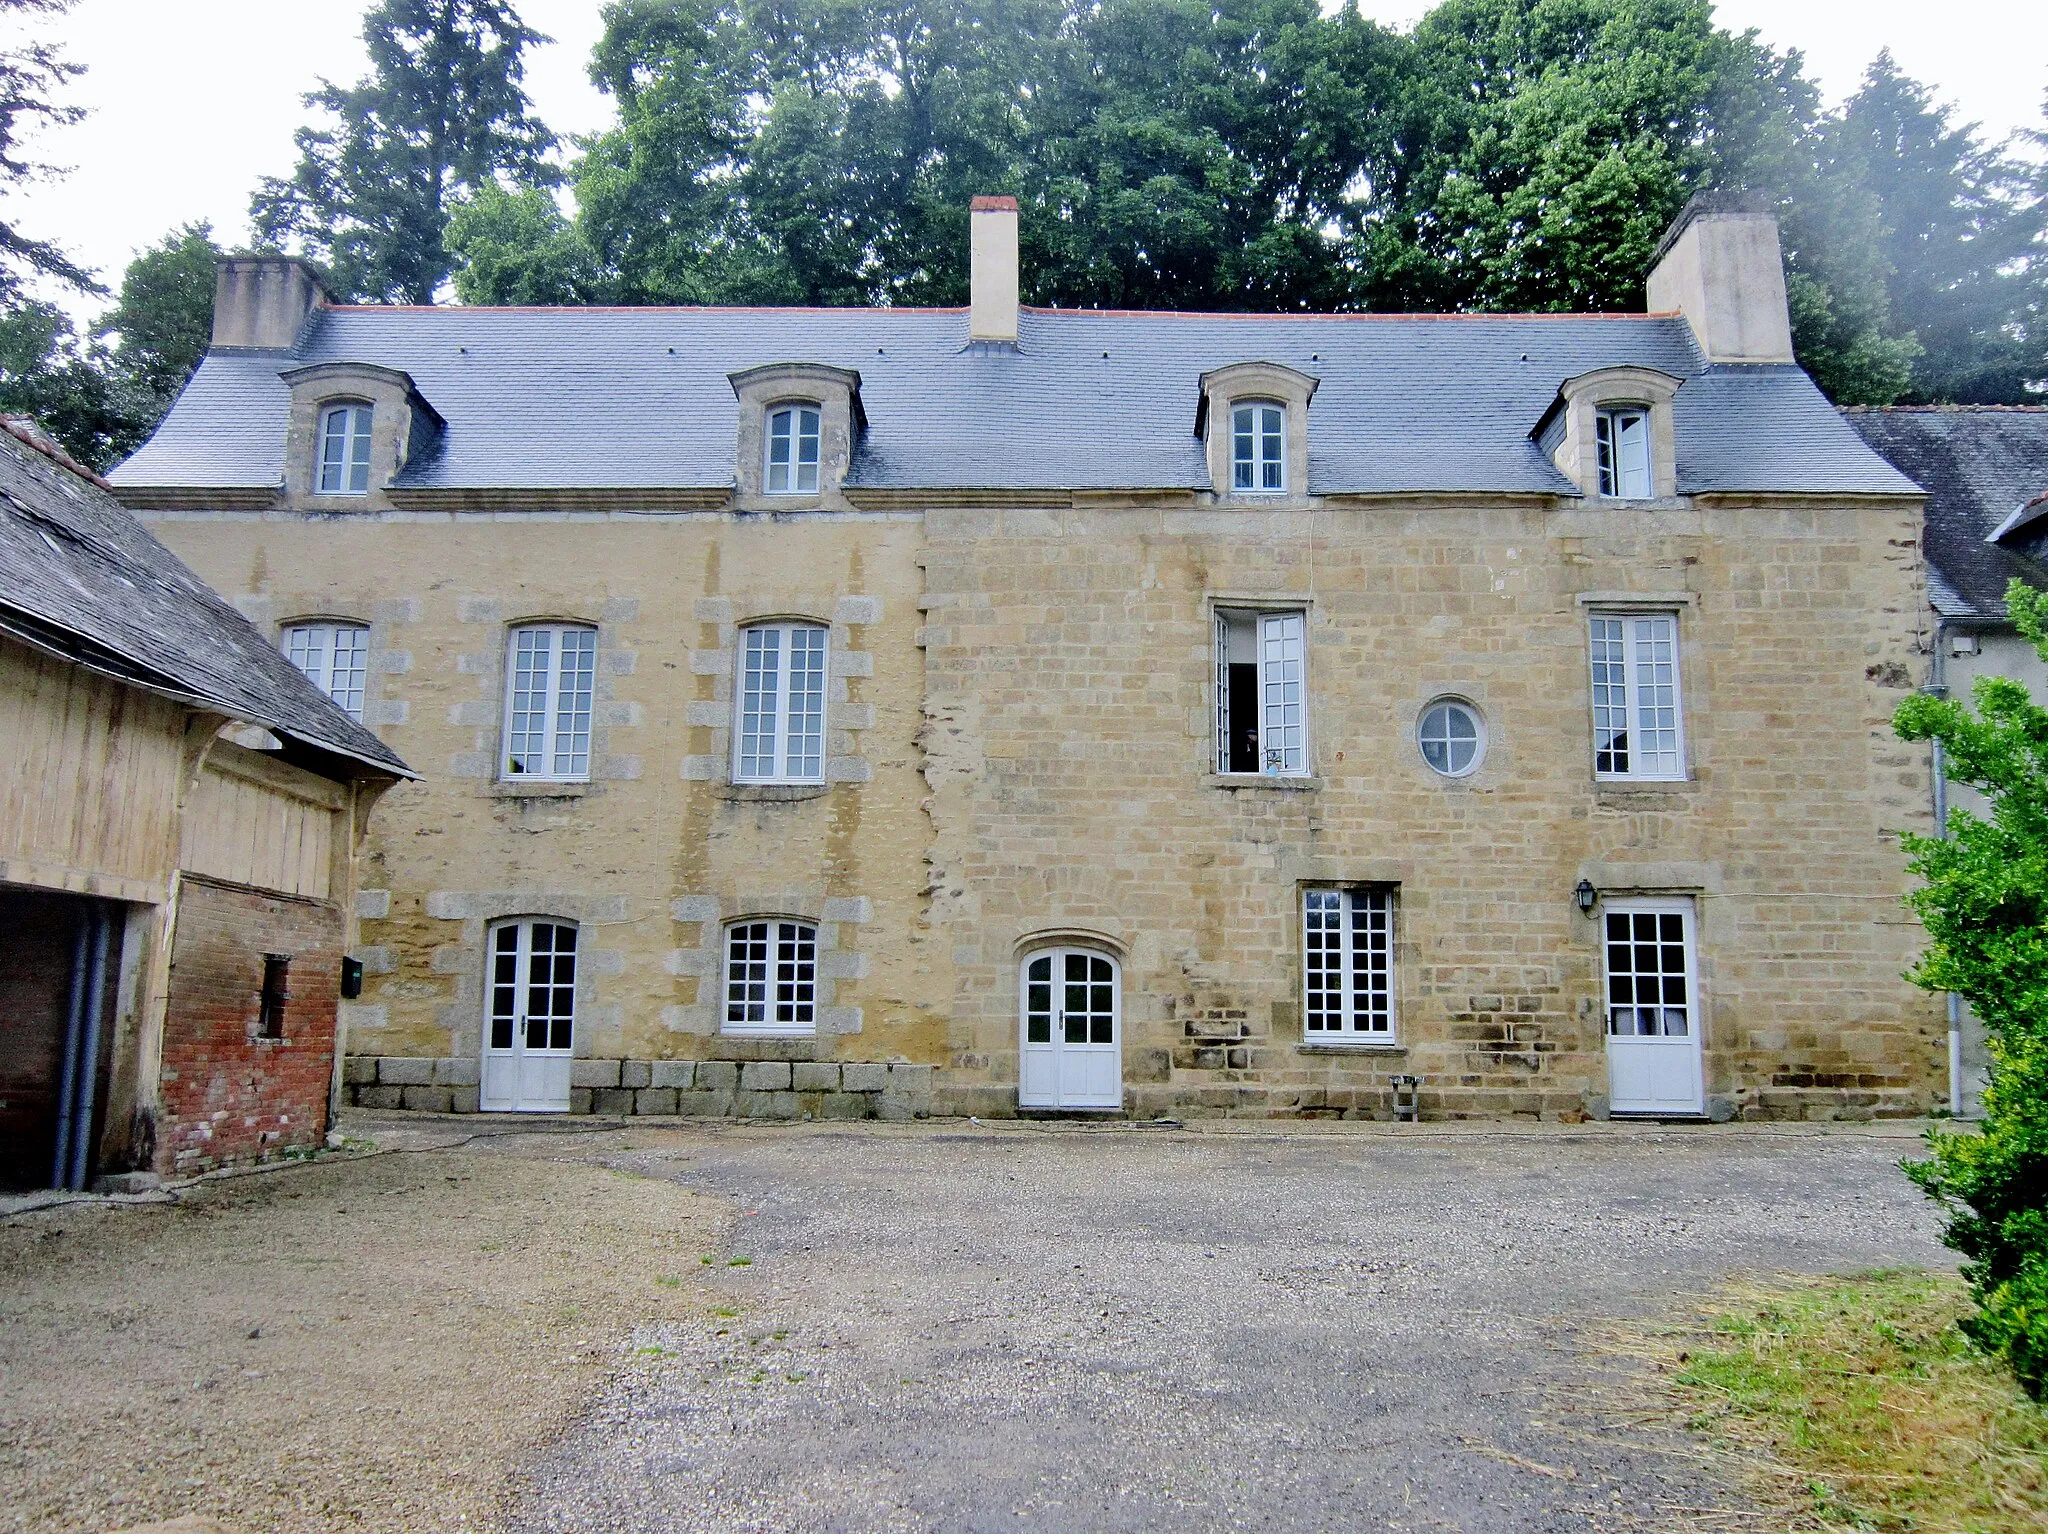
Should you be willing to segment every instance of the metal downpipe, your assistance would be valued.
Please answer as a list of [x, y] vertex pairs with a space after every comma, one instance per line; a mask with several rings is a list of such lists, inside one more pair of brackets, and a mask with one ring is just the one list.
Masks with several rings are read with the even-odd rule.
[[68, 1176], [72, 1160], [75, 1097], [91, 936], [88, 918], [80, 923], [75, 938], [68, 991], [62, 1062], [57, 1102], [58, 1114], [50, 1186], [69, 1190]]
[[85, 1188], [92, 1148], [92, 1129], [97, 1101], [100, 1033], [104, 1011], [107, 964], [112, 922], [107, 906], [95, 902], [88, 921], [92, 932], [92, 952], [86, 1001], [87, 1006], [77, 1091], [77, 1109], [73, 1121], [71, 1174], [64, 1187], [75, 1191]]

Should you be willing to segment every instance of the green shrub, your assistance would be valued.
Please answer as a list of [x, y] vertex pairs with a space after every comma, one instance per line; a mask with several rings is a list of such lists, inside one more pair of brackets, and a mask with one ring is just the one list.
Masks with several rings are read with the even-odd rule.
[[[1970, 1003], [1986, 1026], [1991, 1066], [1981, 1133], [1929, 1132], [1931, 1159], [1904, 1168], [1948, 1215], [1943, 1239], [1968, 1259], [1963, 1270], [1980, 1310], [1962, 1324], [1973, 1340], [2006, 1358], [2024, 1388], [2038, 1399], [2048, 1399], [2048, 713], [2013, 678], [1979, 677], [1970, 704], [1919, 694], [1900, 704], [1893, 724], [1903, 740], [1940, 742], [1949, 779], [1976, 789], [1988, 801], [1988, 819], [1953, 808], [1944, 837], [1906, 836], [1909, 866], [1924, 882], [1909, 898], [1931, 940], [1909, 977], [1930, 990], [1956, 992]], [[2015, 580], [2006, 595], [2014, 623], [2048, 663], [2048, 598]]]

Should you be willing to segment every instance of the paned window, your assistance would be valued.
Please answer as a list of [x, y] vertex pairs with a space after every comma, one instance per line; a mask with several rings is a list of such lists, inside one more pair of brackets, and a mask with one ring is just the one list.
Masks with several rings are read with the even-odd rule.
[[812, 923], [786, 920], [764, 920], [735, 923], [727, 929], [725, 1033], [807, 1034], [816, 1031], [816, 991], [817, 929]]
[[1236, 406], [1233, 411], [1233, 491], [1245, 493], [1277, 493], [1285, 491], [1285, 409], [1276, 403], [1251, 403]]
[[278, 1039], [284, 1037], [284, 1025], [289, 993], [288, 987], [290, 959], [289, 955], [267, 954], [263, 958], [262, 980], [259, 996], [259, 1015], [257, 1033], [261, 1038]]
[[759, 624], [745, 629], [741, 658], [740, 703], [735, 741], [734, 782], [823, 782], [827, 628], [813, 623]]
[[1312, 888], [1304, 890], [1305, 1034], [1311, 1039], [1348, 1038], [1361, 1041], [1387, 1041], [1393, 1038], [1394, 1016], [1392, 983], [1393, 895], [1389, 890]]
[[569, 1051], [573, 1045], [578, 933], [574, 924], [544, 919], [527, 919], [502, 924], [493, 930], [490, 963], [490, 1048], [497, 1050], [512, 1050], [516, 1039], [525, 1050]]
[[1680, 781], [1685, 775], [1678, 664], [1677, 619], [1672, 614], [1593, 614], [1589, 620], [1595, 743], [1595, 770], [1598, 777]]
[[1308, 774], [1305, 656], [1306, 614], [1299, 610], [1265, 613], [1219, 609], [1215, 621], [1218, 721], [1217, 772], [1299, 777]]
[[820, 429], [820, 410], [812, 405], [792, 405], [773, 409], [769, 415], [765, 488], [770, 493], [815, 493], [819, 487]]
[[1650, 908], [1608, 904], [1603, 913], [1606, 956], [1607, 1032], [1620, 1037], [1690, 1037], [1694, 1029], [1690, 913], [1666, 902]]
[[1069, 1044], [1112, 1044], [1116, 1036], [1116, 970], [1108, 957], [1086, 951], [1062, 950], [1033, 957], [1026, 965], [1025, 1006], [1025, 1037], [1028, 1044], [1052, 1043], [1056, 1029], [1062, 1041]]
[[369, 633], [365, 625], [342, 623], [317, 623], [290, 626], [284, 633], [284, 649], [290, 660], [354, 719], [362, 720], [365, 691]]
[[1596, 420], [1596, 438], [1600, 494], [1607, 497], [1645, 499], [1652, 496], [1650, 429], [1649, 412], [1638, 407], [1599, 410]]
[[367, 404], [350, 403], [329, 407], [322, 413], [319, 434], [318, 492], [324, 494], [366, 495], [369, 485], [371, 444], [372, 407]]
[[505, 777], [582, 782], [590, 777], [591, 723], [597, 634], [591, 627], [565, 625], [531, 625], [511, 631], [503, 772]]
[[1417, 741], [1425, 761], [1434, 771], [1448, 777], [1463, 777], [1476, 770], [1485, 750], [1485, 734], [1477, 713], [1467, 704], [1452, 698], [1430, 703], [1418, 721]]

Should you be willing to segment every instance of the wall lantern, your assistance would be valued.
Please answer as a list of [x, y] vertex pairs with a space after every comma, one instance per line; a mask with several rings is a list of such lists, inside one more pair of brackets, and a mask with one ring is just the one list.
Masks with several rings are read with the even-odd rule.
[[1582, 878], [1575, 887], [1574, 898], [1578, 908], [1583, 914], [1591, 915], [1598, 897], [1598, 892], [1589, 880]]

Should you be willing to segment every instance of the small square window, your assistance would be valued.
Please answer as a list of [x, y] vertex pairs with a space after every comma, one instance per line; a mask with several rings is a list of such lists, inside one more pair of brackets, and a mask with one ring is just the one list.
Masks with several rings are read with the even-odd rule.
[[1239, 493], [1269, 494], [1285, 492], [1285, 411], [1278, 403], [1261, 402], [1238, 405], [1233, 412], [1233, 490]]
[[773, 409], [769, 415], [765, 485], [766, 492], [776, 494], [815, 493], [819, 487], [820, 439], [820, 409], [810, 405], [793, 405]]
[[1613, 498], [1646, 499], [1653, 495], [1652, 484], [1649, 413], [1640, 406], [1599, 410], [1596, 420], [1596, 436], [1600, 495]]

